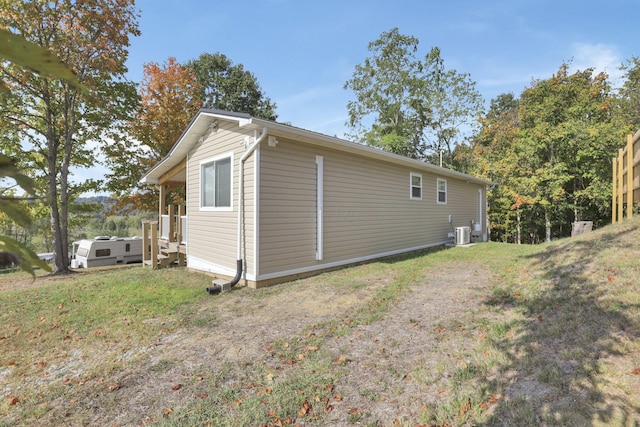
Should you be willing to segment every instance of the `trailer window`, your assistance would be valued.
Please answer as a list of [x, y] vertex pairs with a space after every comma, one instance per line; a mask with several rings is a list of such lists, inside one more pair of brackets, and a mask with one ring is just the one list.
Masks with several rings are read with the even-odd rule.
[[125, 250], [126, 252], [130, 252], [130, 245], [128, 242], [125, 246]]
[[76, 256], [82, 257], [86, 257], [88, 254], [88, 249], [83, 247], [82, 247], [77, 250]]
[[110, 256], [110, 248], [105, 248], [107, 249], [97, 249], [96, 252], [96, 257], [101, 257]]

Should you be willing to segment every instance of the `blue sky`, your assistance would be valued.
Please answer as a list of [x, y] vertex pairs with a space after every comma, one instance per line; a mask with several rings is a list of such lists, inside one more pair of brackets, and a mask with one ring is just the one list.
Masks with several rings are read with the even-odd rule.
[[343, 136], [347, 114], [346, 104], [353, 95], [342, 87], [354, 72], [354, 67], [368, 55], [367, 45], [382, 33], [397, 26], [402, 34], [414, 36], [420, 40], [419, 55], [424, 56], [432, 46], [440, 47], [446, 67], [470, 74], [487, 103], [499, 93], [510, 92], [519, 95], [532, 79], [550, 77], [564, 61], [571, 61], [574, 69], [591, 67], [609, 72], [614, 78], [621, 63], [632, 56], [640, 56], [639, 37], [634, 22], [640, 10], [640, 0], [578, 1], [552, 0], [456, 0], [442, 1], [396, 0], [392, 1], [366, 0], [319, 1], [287, 0], [252, 0], [240, 2], [212, 0], [137, 0], [136, 5], [141, 9], [140, 26], [142, 35], [132, 41], [128, 66], [130, 79], [141, 81], [142, 65], [151, 61], [161, 63], [173, 55], [180, 63], [196, 58], [202, 53], [222, 53], [255, 75], [267, 96], [277, 103], [279, 120], [307, 129], [333, 135]]
[[640, 0], [577, 1], [571, 0], [340, 0], [249, 0], [240, 2], [215, 0], [137, 0], [141, 36], [132, 40], [128, 62], [129, 78], [138, 83], [142, 78], [143, 63], [162, 63], [171, 56], [183, 63], [204, 53], [220, 52], [255, 75], [265, 94], [277, 104], [278, 121], [329, 135], [343, 136], [346, 130], [347, 104], [353, 95], [342, 87], [352, 75], [355, 65], [361, 63], [368, 54], [367, 45], [380, 37], [381, 33], [397, 27], [402, 34], [414, 36], [420, 40], [418, 55], [422, 57], [434, 46], [439, 47], [446, 67], [469, 74], [487, 103], [500, 93], [511, 92], [517, 96], [535, 79], [549, 78], [564, 61], [571, 61], [573, 70], [591, 67], [608, 72], [614, 81], [620, 74], [619, 65], [633, 56], [640, 56], [637, 29]]

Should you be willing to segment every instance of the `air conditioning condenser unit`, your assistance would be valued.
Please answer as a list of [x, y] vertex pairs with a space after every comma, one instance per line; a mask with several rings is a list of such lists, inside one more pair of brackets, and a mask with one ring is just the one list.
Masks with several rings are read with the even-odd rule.
[[460, 245], [469, 244], [470, 242], [470, 227], [456, 227], [455, 230], [455, 243], [456, 245]]

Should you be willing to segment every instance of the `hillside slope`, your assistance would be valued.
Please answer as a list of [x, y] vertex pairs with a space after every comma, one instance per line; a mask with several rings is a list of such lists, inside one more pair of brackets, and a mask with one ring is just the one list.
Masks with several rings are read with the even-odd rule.
[[640, 218], [577, 237], [537, 246], [485, 243], [470, 247], [441, 248], [344, 269], [256, 291], [244, 287], [212, 298], [204, 290], [212, 278], [179, 268], [154, 271], [137, 266], [84, 270], [69, 277], [47, 276], [36, 278], [18, 273], [0, 276], [0, 426], [29, 425], [239, 425], [514, 426], [640, 425], [640, 222]]

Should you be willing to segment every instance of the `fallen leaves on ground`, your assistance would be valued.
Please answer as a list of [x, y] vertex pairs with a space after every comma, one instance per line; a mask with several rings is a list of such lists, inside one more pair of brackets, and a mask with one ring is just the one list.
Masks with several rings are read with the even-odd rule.
[[298, 414], [301, 416], [305, 416], [305, 415], [309, 414], [309, 413], [311, 409], [311, 404], [307, 401], [305, 400], [302, 405], [302, 407], [298, 410]]
[[459, 410], [459, 416], [462, 417], [469, 411], [471, 410], [471, 402], [472, 401], [468, 400], [463, 404], [462, 404]]

